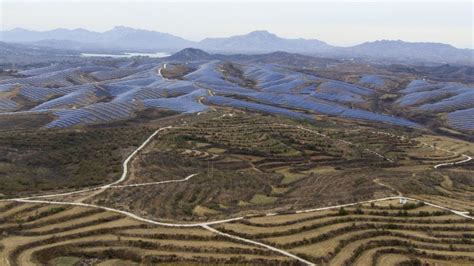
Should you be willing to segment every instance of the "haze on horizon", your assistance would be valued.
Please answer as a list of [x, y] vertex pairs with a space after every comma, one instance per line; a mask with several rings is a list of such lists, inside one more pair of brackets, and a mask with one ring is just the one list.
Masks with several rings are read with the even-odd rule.
[[71, 29], [80, 28], [102, 32], [119, 25], [136, 28], [165, 32], [191, 40], [198, 41], [208, 37], [225, 37], [244, 34], [256, 30], [267, 30], [281, 37], [292, 38], [318, 39], [333, 45], [348, 46], [359, 44], [364, 42], [385, 39], [418, 42], [438, 42], [450, 44], [459, 48], [474, 48], [472, 28], [473, 20], [472, 10], [473, 6], [472, 2], [393, 2], [385, 1], [377, 3], [373, 2], [266, 2], [185, 2], [149, 1], [144, 2], [122, 1], [56, 1], [46, 2], [1, 0], [1, 30], [9, 30], [18, 27], [33, 30], [49, 30], [57, 28], [66, 28]]

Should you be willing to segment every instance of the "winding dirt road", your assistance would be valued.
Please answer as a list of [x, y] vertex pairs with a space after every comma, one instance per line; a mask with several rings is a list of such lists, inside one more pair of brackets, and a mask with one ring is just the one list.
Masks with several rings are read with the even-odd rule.
[[[160, 128], [152, 133], [147, 139], [126, 158], [122, 165], [123, 171], [119, 179], [111, 183], [97, 187], [69, 192], [20, 198], [4, 199], [0, 201], [13, 201], [27, 203], [47, 204], [58, 205], [66, 205], [100, 209], [121, 214], [139, 221], [155, 225], [171, 227], [201, 227], [214, 233], [243, 242], [262, 247], [287, 256], [307, 265], [314, 265], [314, 264], [300, 257], [281, 249], [256, 241], [225, 233], [210, 226], [212, 225], [226, 223], [244, 219], [255, 215], [250, 215], [226, 219], [196, 223], [169, 223], [161, 222], [139, 216], [130, 212], [125, 211], [108, 207], [80, 202], [67, 202], [43, 200], [44, 198], [65, 196], [88, 192], [93, 192], [89, 197], [101, 193], [107, 189], [159, 185], [170, 183], [182, 182], [186, 182], [198, 174], [193, 174], [181, 179], [125, 185], [118, 185], [127, 179], [129, 172], [128, 164], [146, 145], [152, 141], [155, 136], [164, 130], [174, 128], [169, 126]], [[368, 203], [397, 199], [405, 199], [417, 202], [422, 202], [427, 205], [448, 211], [468, 219], [474, 219], [465, 212], [451, 209], [442, 206], [412, 198], [404, 197], [399, 192], [399, 196], [395, 196], [333, 206], [295, 211], [294, 214], [334, 209]], [[438, 168], [442, 166], [449, 165], [458, 164], [472, 160], [471, 156], [463, 155], [467, 159], [460, 161], [435, 165], [434, 168]], [[297, 129], [304, 130], [330, 139], [330, 137], [313, 130], [298, 126]], [[370, 152], [391, 162], [391, 160], [377, 153], [367, 149]], [[336, 139], [349, 145], [357, 145], [344, 140]], [[267, 216], [279, 215], [281, 213], [266, 213]], [[277, 124], [281, 126], [294, 127], [290, 125]], [[385, 184], [378, 182], [379, 185], [386, 186]], [[434, 146], [424, 143], [429, 146], [435, 148]], [[288, 215], [288, 212], [283, 213]]]

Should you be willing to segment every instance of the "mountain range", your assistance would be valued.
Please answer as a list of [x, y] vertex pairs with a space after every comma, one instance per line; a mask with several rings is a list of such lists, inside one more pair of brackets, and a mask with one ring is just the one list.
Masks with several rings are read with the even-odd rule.
[[315, 39], [292, 39], [282, 38], [270, 32], [261, 30], [242, 35], [233, 36], [224, 38], [207, 38], [199, 42], [195, 42], [170, 34], [121, 26], [117, 26], [110, 30], [101, 33], [82, 29], [58, 29], [47, 31], [34, 31], [18, 28], [7, 31], [0, 31], [0, 41], [15, 43], [20, 43], [51, 48], [90, 52], [109, 51], [122, 52], [126, 51], [145, 52], [155, 52], [159, 51], [174, 52], [189, 47], [197, 48], [214, 53], [234, 54], [238, 53], [249, 54], [269, 53], [279, 51], [346, 59], [362, 58], [381, 61], [386, 60], [400, 62], [408, 61], [442, 63], [474, 64], [474, 49], [459, 49], [447, 44], [437, 43], [416, 43], [400, 41], [386, 40], [368, 42], [350, 47], [337, 47]]
[[105, 50], [122, 50], [145, 51], [170, 50], [178, 50], [187, 47], [193, 46], [194, 42], [169, 34], [153, 31], [135, 29], [121, 26], [117, 26], [110, 30], [102, 33], [90, 31], [83, 29], [58, 29], [47, 31], [34, 31], [18, 28], [8, 31], [0, 32], [0, 40], [6, 42], [27, 43], [42, 46], [56, 48], [90, 51]]

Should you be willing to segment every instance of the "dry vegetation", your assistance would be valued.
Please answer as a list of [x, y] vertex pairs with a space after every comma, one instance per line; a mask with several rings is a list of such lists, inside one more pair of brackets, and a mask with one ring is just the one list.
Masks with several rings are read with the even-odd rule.
[[[417, 265], [429, 261], [435, 261], [439, 263], [470, 264], [474, 263], [472, 235], [474, 224], [472, 220], [463, 218], [442, 210], [412, 202], [402, 205], [395, 201], [360, 205], [352, 207], [338, 208], [326, 211], [251, 218], [215, 226], [220, 230], [230, 234], [256, 240], [280, 248], [287, 250], [317, 264], [342, 265], [401, 265], [398, 263], [413, 263], [404, 265]], [[387, 255], [398, 255], [396, 262], [385, 263]]]
[[[473, 221], [447, 211], [416, 202], [401, 205], [397, 200], [350, 206], [319, 211], [301, 212], [297, 210], [363, 201], [402, 193], [403, 195], [463, 211], [473, 211], [472, 163], [437, 169], [432, 168], [436, 163], [460, 161], [461, 153], [472, 154], [471, 143], [390, 128], [382, 130], [358, 123], [345, 122], [335, 124], [327, 120], [310, 124], [269, 116], [238, 112], [223, 116], [205, 115], [179, 119], [180, 126], [162, 132], [131, 161], [129, 178], [123, 185], [182, 179], [192, 174], [198, 174], [185, 182], [134, 187], [112, 188], [102, 191], [49, 199], [69, 202], [81, 199], [85, 202], [131, 212], [141, 217], [172, 223], [207, 221], [243, 216], [240, 220], [210, 226], [225, 233], [266, 244], [291, 253], [316, 264], [333, 265], [419, 265], [423, 263], [469, 265], [474, 263]], [[0, 202], [0, 258], [12, 265], [124, 265], [169, 263], [192, 264], [243, 264], [292, 265], [300, 262], [265, 248], [216, 234], [198, 226], [190, 228], [176, 228], [157, 226], [134, 220], [118, 213], [92, 208], [12, 202]], [[152, 131], [149, 127], [139, 127], [135, 125], [121, 127], [96, 127], [81, 131], [66, 130], [41, 132], [39, 136], [6, 133], [4, 143], [19, 156], [20, 151], [28, 149], [44, 156], [57, 156], [55, 145], [83, 148], [94, 145], [95, 149], [77, 153], [84, 158], [101, 161], [113, 159], [118, 170], [109, 169], [100, 182], [115, 179], [120, 173], [120, 161]], [[110, 145], [117, 145], [121, 159], [103, 153]], [[422, 142], [435, 143], [437, 148], [452, 148], [457, 154], [427, 146]], [[25, 135], [30, 142], [21, 142]]]
[[132, 164], [130, 177], [126, 184], [130, 184], [182, 179], [192, 174], [198, 174], [187, 182], [110, 190], [91, 199], [93, 203], [124, 209], [150, 217], [175, 220], [202, 220], [248, 214], [257, 211], [273, 212], [332, 205], [378, 198], [396, 194], [400, 191], [405, 195], [413, 196], [434, 194], [431, 186], [441, 172], [459, 179], [465, 190], [456, 192], [453, 188], [446, 188], [449, 193], [459, 193], [464, 201], [469, 201], [472, 179], [456, 174], [467, 171], [458, 167], [451, 169], [433, 169], [434, 165], [442, 162], [462, 160], [462, 156], [431, 148], [414, 139], [418, 134], [410, 132], [408, 137], [396, 129], [382, 132], [363, 126], [354, 127], [350, 130], [335, 126], [325, 122], [320, 125], [303, 125], [310, 132], [297, 127], [303, 124], [289, 120], [259, 115], [236, 114], [229, 116], [192, 121], [184, 126], [163, 132], [150, 144]]
[[70, 130], [61, 130], [9, 131], [0, 133], [0, 184], [1, 182], [0, 193], [8, 197], [21, 195], [25, 193], [36, 193], [44, 191], [89, 186], [101, 184], [118, 178], [121, 171], [121, 164], [123, 160], [134, 146], [138, 146], [151, 132], [151, 128], [141, 127], [111, 127], [109, 128], [93, 128]]
[[117, 214], [95, 209], [75, 207], [61, 207], [46, 205], [11, 203], [0, 203], [1, 212], [0, 217], [1, 221], [0, 226], [0, 264], [5, 265], [7, 258], [11, 265], [59, 265], [87, 265], [101, 263], [112, 265], [129, 265], [133, 263], [144, 264], [172, 263], [189, 264], [221, 264], [225, 263], [238, 264], [276, 264], [287, 265], [294, 264], [295, 261], [274, 252], [219, 236], [201, 228], [171, 228], [154, 226], [138, 222]]
[[[106, 265], [121, 265], [170, 263], [191, 264], [237, 264], [294, 265], [296, 261], [266, 249], [212, 233], [200, 227], [184, 228], [172, 228], [144, 224], [118, 214], [91, 208], [53, 206], [40, 204], [0, 203], [1, 213], [0, 257], [3, 264], [7, 258], [11, 265], [59, 265], [79, 265], [83, 264]], [[222, 232], [263, 243], [289, 252], [316, 264], [333, 265], [420, 265], [424, 263], [434, 263], [442, 265], [468, 265], [474, 263], [472, 235], [474, 230], [474, 222], [446, 211], [410, 201], [403, 205], [394, 200], [383, 201], [321, 211], [281, 214], [273, 216], [249, 216], [242, 220], [211, 226]]]
[[193, 71], [195, 69], [188, 67], [190, 66], [179, 64], [175, 65], [169, 65], [168, 64], [166, 68], [161, 69], [161, 74], [164, 78], [169, 79], [181, 79], [187, 74]]

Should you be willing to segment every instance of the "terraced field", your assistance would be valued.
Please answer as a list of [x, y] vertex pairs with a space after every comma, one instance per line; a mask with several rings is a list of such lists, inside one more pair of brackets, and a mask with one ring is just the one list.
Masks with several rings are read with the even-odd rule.
[[[443, 264], [472, 264], [474, 260], [473, 251], [474, 246], [469, 232], [474, 230], [472, 219], [467, 219], [442, 210], [414, 202], [409, 201], [403, 205], [397, 200], [387, 201], [337, 208], [326, 210], [250, 218], [214, 226], [219, 230], [234, 235], [256, 240], [291, 252], [316, 264], [343, 265], [393, 265], [415, 261], [419, 263], [432, 262]], [[390, 263], [385, 262], [390, 257]]]
[[[413, 133], [409, 137], [396, 130], [379, 131], [359, 125], [357, 129], [347, 130], [344, 124], [321, 123], [313, 125], [275, 117], [231, 112], [221, 116], [211, 115], [189, 117], [183, 125], [157, 131], [132, 154], [129, 173], [124, 179], [93, 189], [34, 198], [0, 201], [0, 256], [7, 265], [75, 264], [80, 263], [102, 265], [176, 263], [187, 264], [240, 264], [291, 265], [310, 264], [353, 265], [393, 265], [410, 263], [473, 264], [471, 232], [474, 228], [469, 203], [469, 179], [459, 180], [464, 166], [439, 170], [433, 167], [440, 159], [457, 160], [453, 154], [439, 152], [450, 147], [458, 154], [471, 152], [471, 143]], [[429, 174], [449, 176], [442, 183], [443, 192], [457, 195], [457, 201], [431, 192], [430, 188], [403, 186], [407, 172], [418, 173], [421, 179], [435, 180]], [[362, 163], [361, 158], [370, 158], [371, 163]], [[401, 194], [425, 201], [404, 198]], [[449, 179], [453, 172], [458, 179]]]
[[[431, 147], [425, 143], [431, 136], [416, 138], [417, 133], [410, 137], [401, 135], [396, 131], [375, 131], [370, 128], [361, 127], [357, 130], [346, 130], [343, 125], [334, 126], [323, 122], [316, 126], [289, 120], [242, 113], [229, 113], [221, 117], [203, 115], [184, 126], [168, 129], [152, 141], [132, 164], [130, 177], [123, 184], [127, 186], [144, 183], [161, 183], [167, 180], [181, 180], [192, 175], [186, 182], [168, 183], [156, 186], [119, 187], [89, 198], [87, 202], [125, 210], [151, 218], [158, 217], [170, 220], [203, 221], [211, 218], [222, 219], [236, 215], [245, 215], [256, 210], [271, 212], [276, 212], [354, 202], [395, 195], [420, 196], [427, 200], [437, 197], [456, 197], [458, 203], [449, 207], [460, 210], [470, 210], [469, 198], [471, 194], [467, 168], [446, 166], [433, 168], [441, 163], [462, 161], [466, 148], [459, 149], [454, 153]], [[463, 190], [459, 191], [454, 187], [444, 186], [443, 190], [433, 190], [430, 186], [443, 175], [448, 179], [456, 178], [457, 183], [463, 182]], [[459, 179], [462, 174], [468, 179]]]
[[[471, 233], [474, 229], [474, 222], [445, 210], [410, 201], [401, 204], [399, 199], [378, 201], [337, 207], [278, 214], [248, 215], [236, 221], [219, 223], [214, 225], [199, 225], [188, 227], [163, 227], [141, 222], [115, 213], [93, 208], [54, 206], [41, 204], [1, 203], [2, 215], [0, 256], [8, 265], [94, 263], [95, 265], [144, 264], [166, 263], [241, 264], [295, 265], [299, 263], [341, 265], [395, 265], [401, 263], [427, 263], [468, 265], [474, 262]], [[290, 254], [285, 257], [282, 252]]]
[[76, 207], [67, 207], [36, 204], [6, 203], [1, 203], [0, 228], [2, 232], [0, 255], [2, 265], [29, 265], [33, 264], [42, 265], [50, 264], [55, 265], [63, 261], [67, 265], [78, 263], [93, 263], [97, 265], [131, 265], [164, 263], [195, 264], [220, 264], [224, 263], [239, 264], [276, 264], [287, 265], [296, 264], [295, 260], [269, 250], [221, 236], [199, 227], [195, 228], [171, 228], [152, 225], [134, 220], [114, 213], [96, 209]]

